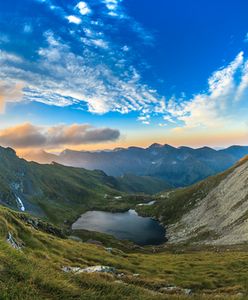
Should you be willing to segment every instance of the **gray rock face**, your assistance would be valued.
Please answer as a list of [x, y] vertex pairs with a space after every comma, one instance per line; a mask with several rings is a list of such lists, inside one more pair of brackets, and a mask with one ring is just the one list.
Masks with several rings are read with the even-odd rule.
[[205, 198], [198, 202], [197, 206], [183, 216], [180, 221], [172, 225], [167, 228], [167, 236], [171, 243], [185, 242], [191, 240], [201, 243], [210, 244], [227, 245], [243, 243], [248, 241], [248, 161], [243, 161], [245, 162], [236, 168], [213, 189], [208, 194]]

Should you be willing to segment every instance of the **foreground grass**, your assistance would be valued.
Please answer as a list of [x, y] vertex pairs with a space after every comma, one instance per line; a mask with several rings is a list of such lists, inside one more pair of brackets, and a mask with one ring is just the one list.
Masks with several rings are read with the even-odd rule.
[[[79, 242], [61, 238], [47, 233], [43, 225], [43, 231], [35, 229], [23, 221], [22, 215], [5, 209], [0, 209], [0, 299], [106, 299], [189, 299], [183, 295], [171, 295], [161, 292], [161, 288], [168, 286], [175, 286], [192, 289], [191, 299], [213, 299], [216, 295], [223, 299], [246, 299], [248, 288], [248, 253], [245, 246], [240, 249], [225, 249], [219, 252], [202, 249], [198, 251], [185, 250], [179, 253], [176, 248], [169, 250], [160, 246], [159, 253], [153, 253], [154, 249], [148, 248], [125, 252], [115, 247], [111, 254], [102, 246]], [[64, 266], [86, 267], [95, 265], [105, 265], [115, 267], [117, 271], [126, 274], [120, 279], [108, 274], [77, 274], [65, 273], [60, 269]], [[25, 244], [21, 251], [13, 249], [6, 241], [7, 232], [12, 233], [18, 242]], [[140, 276], [132, 276], [137, 272]]]

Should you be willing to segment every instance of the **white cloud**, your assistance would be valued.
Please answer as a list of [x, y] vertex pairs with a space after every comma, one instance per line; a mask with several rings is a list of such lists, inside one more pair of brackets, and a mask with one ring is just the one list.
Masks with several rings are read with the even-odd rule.
[[83, 21], [79, 18], [73, 15], [69, 15], [71, 16], [67, 16], [66, 19], [68, 19], [69, 23], [73, 23], [78, 25], [79, 24]]
[[166, 121], [167, 121], [171, 123], [176, 123], [176, 121], [169, 115], [165, 115], [164, 117], [163, 115], [163, 120]]
[[142, 115], [144, 116], [139, 116], [138, 119], [139, 122], [140, 120], [143, 124], [147, 125], [151, 124], [150, 123], [151, 116], [149, 115]]
[[80, 13], [82, 15], [87, 15], [91, 13], [91, 10], [88, 6], [86, 2], [80, 1], [82, 2], [79, 2], [76, 6], [77, 10], [78, 8]]
[[44, 103], [48, 105], [62, 106], [77, 105], [93, 113], [102, 114], [111, 111], [115, 111], [124, 114], [133, 111], [143, 112], [147, 114], [153, 110], [153, 106], [159, 102], [156, 91], [152, 90], [146, 85], [142, 83], [140, 75], [134, 67], [125, 64], [120, 74], [119, 68], [116, 70], [110, 66], [103, 63], [98, 53], [94, 53], [87, 49], [83, 51], [82, 55], [77, 55], [72, 52], [69, 46], [54, 37], [53, 33], [49, 32], [45, 35], [49, 47], [39, 49], [38, 53], [40, 57], [37, 62], [32, 62], [32, 69], [36, 71], [27, 71], [28, 61], [22, 61], [14, 66], [8, 59], [8, 54], [3, 57], [0, 76], [7, 77], [13, 80], [19, 80], [25, 78], [25, 87], [23, 91], [25, 101], [36, 101]]
[[119, 2], [122, 2], [118, 0], [105, 0], [103, 1], [108, 9], [108, 10], [112, 11], [117, 10]]
[[215, 128], [220, 127], [225, 125], [234, 118], [237, 118], [237, 106], [235, 106], [235, 102], [246, 100], [244, 96], [248, 88], [248, 63], [244, 58], [244, 53], [240, 52], [234, 60], [227, 66], [213, 73], [213, 75], [208, 79], [209, 87], [208, 92], [197, 94], [191, 100], [184, 99], [179, 103], [174, 97], [167, 103], [167, 111], [169, 112], [169, 116], [174, 118], [178, 121], [183, 121], [183, 128], [193, 128], [198, 127]]
[[122, 48], [122, 49], [124, 52], [128, 52], [130, 50], [128, 46], [126, 45], [125, 44]]
[[106, 49], [108, 48], [108, 46], [107, 42], [101, 39], [93, 39], [92, 38], [91, 43], [96, 46], [101, 48]]

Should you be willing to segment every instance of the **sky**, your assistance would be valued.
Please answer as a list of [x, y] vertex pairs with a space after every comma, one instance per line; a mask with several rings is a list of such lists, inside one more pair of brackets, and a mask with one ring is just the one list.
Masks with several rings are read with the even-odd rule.
[[117, 147], [139, 146], [146, 147], [153, 143], [170, 144], [176, 146], [184, 145], [198, 147], [206, 145], [214, 147], [223, 147], [235, 144], [248, 145], [248, 2], [244, 0], [153, 0], [89, 0], [85, 1], [71, 0], [12, 0], [0, 2], [0, 145], [13, 147], [20, 152], [43, 149], [53, 152], [59, 152], [66, 148], [81, 150], [109, 149]]

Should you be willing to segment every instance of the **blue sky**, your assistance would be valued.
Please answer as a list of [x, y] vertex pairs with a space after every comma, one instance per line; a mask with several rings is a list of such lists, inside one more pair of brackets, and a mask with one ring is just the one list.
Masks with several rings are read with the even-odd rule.
[[248, 2], [244, 0], [200, 0], [176, 1], [158, 0], [154, 1], [142, 0], [90, 0], [86, 1], [58, 0], [13, 0], [0, 2], [0, 101], [1, 105], [0, 126], [0, 144], [22, 149], [42, 148], [50, 150], [58, 150], [66, 147], [78, 149], [93, 149], [133, 145], [146, 146], [153, 142], [170, 143], [177, 145], [187, 144], [193, 146], [209, 145], [214, 146], [223, 146], [236, 143], [246, 144], [248, 124], [247, 116], [248, 76], [247, 49], [248, 45]]

